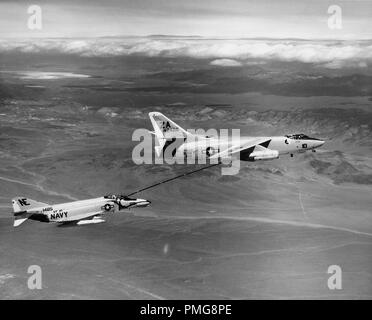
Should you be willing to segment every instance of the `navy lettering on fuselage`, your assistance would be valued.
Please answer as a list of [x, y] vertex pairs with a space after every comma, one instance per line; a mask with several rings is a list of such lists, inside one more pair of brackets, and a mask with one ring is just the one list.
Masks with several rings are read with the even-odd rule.
[[56, 219], [67, 218], [67, 212], [62, 212], [58, 213], [53, 213], [50, 215], [50, 219], [54, 220]]

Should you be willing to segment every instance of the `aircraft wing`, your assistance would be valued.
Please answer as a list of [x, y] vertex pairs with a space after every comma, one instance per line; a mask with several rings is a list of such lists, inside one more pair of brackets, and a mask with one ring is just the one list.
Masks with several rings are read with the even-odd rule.
[[233, 155], [242, 152], [251, 148], [253, 152], [254, 147], [258, 146], [262, 148], [265, 148], [259, 145], [264, 142], [268, 140], [267, 138], [253, 138], [251, 141], [245, 142], [242, 144], [234, 144], [230, 147], [224, 150], [209, 157], [209, 159], [217, 159], [225, 157], [229, 155]]

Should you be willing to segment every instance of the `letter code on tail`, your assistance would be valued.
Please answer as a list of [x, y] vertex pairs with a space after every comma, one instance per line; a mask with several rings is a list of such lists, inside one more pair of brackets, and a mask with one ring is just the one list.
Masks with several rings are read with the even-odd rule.
[[18, 199], [19, 204], [22, 206], [27, 206], [31, 204], [29, 203], [28, 203], [26, 198], [21, 198], [23, 199]]

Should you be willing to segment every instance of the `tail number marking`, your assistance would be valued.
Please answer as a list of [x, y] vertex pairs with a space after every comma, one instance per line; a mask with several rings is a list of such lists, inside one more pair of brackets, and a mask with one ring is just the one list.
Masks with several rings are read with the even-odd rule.
[[31, 204], [29, 203], [28, 203], [26, 198], [21, 198], [23, 199], [18, 199], [19, 204], [22, 206], [27, 206]]

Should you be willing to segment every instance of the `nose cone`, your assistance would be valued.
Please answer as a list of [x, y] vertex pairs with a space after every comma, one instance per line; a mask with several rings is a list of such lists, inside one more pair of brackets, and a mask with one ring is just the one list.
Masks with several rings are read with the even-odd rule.
[[136, 199], [136, 205], [134, 206], [139, 207], [146, 207], [152, 203], [148, 200], [144, 199]]
[[317, 140], [315, 147], [317, 148], [322, 146], [323, 144], [324, 146], [325, 141], [321, 140], [319, 140], [318, 142]]

